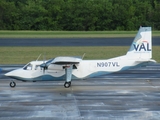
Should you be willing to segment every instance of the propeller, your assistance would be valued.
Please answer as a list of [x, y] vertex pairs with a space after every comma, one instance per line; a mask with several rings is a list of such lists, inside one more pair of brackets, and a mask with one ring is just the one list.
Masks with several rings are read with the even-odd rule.
[[45, 63], [46, 59], [46, 55], [44, 55], [43, 58], [43, 63], [44, 65], [43, 70], [43, 74], [46, 72], [44, 71], [48, 69], [48, 66], [46, 66], [46, 61]]
[[[40, 65], [41, 68], [43, 68], [43, 73], [45, 73], [45, 71], [47, 68], [45, 61], [45, 56], [43, 54], [43, 64]], [[36, 60], [37, 62], [41, 56], [41, 53]]]
[[39, 66], [42, 68], [43, 68], [43, 73], [45, 73], [45, 70], [49, 69], [48, 68], [48, 67], [45, 62]]
[[43, 56], [43, 64], [40, 65], [41, 68], [43, 68], [43, 72], [44, 74], [46, 69], [47, 71], [48, 67], [54, 59], [54, 58], [47, 61], [46, 60], [45, 56]]
[[43, 68], [43, 73], [45, 73], [45, 70], [49, 69], [48, 68], [48, 67], [45, 61], [46, 61], [46, 58], [44, 54], [43, 57], [43, 64], [40, 65], [41, 68]]

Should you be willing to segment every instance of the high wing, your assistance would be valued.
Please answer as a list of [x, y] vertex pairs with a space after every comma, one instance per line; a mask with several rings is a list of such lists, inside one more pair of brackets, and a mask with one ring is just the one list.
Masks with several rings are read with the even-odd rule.
[[44, 62], [44, 63], [40, 65], [42, 68], [47, 67], [51, 64], [55, 64], [64, 65], [75, 64], [79, 64], [79, 62], [83, 59], [80, 57], [71, 57], [64, 56], [60, 57], [57, 57]]
[[82, 59], [79, 57], [57, 57], [50, 63], [53, 64], [58, 64], [62, 65], [69, 64], [78, 64]]
[[64, 70], [65, 68], [65, 77], [66, 75], [64, 87], [68, 88], [69, 87], [71, 86], [72, 72], [72, 70], [76, 68], [75, 65], [75, 64], [79, 64], [82, 59], [81, 57], [67, 57], [61, 56], [63, 57], [57, 57], [53, 59], [51, 59], [40, 65], [44, 70], [44, 72], [46, 68], [47, 69], [50, 64], [55, 64], [62, 65], [63, 67]]

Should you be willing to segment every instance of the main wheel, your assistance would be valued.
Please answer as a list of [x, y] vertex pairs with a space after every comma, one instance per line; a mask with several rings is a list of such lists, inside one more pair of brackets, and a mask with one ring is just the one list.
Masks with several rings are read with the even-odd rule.
[[14, 88], [16, 85], [17, 84], [13, 81], [11, 82], [10, 83], [10, 87]]
[[64, 86], [65, 88], [69, 88], [71, 86], [71, 82], [65, 82]]

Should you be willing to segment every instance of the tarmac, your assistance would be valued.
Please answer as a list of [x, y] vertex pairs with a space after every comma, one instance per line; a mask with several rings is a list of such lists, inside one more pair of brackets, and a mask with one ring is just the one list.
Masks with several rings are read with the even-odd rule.
[[[40, 47], [48, 46], [52, 47], [57, 46], [130, 46], [133, 41], [134, 38], [132, 37], [123, 37], [121, 38], [0, 38], [0, 46], [4, 47], [5, 46], [11, 46], [9, 47], [18, 46], [22, 47], [27, 46], [34, 46], [32, 47], [42, 46]], [[159, 46], [160, 44], [160, 37], [152, 37], [152, 45], [155, 46]]]
[[132, 69], [125, 71], [112, 74], [89, 79], [85, 80], [76, 81], [72, 81], [72, 86], [69, 88], [63, 88], [64, 81], [38, 82], [27, 82], [15, 81], [17, 85], [15, 88], [10, 88], [9, 85], [11, 79], [4, 77], [4, 73], [20, 66], [0, 66], [1, 70], [0, 87], [0, 120], [64, 120], [137, 120], [159, 120], [160, 118], [160, 64], [156, 63], [157, 64], [149, 65], [149, 66], [136, 69]]

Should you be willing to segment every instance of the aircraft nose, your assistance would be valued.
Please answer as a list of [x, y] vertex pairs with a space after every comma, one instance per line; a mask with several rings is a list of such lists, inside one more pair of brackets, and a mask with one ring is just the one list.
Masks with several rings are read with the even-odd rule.
[[11, 72], [9, 72], [5, 74], [4, 75], [9, 77], [14, 75], [12, 70]]
[[19, 70], [15, 70], [11, 71], [3, 75], [10, 77], [17, 76], [19, 74]]

